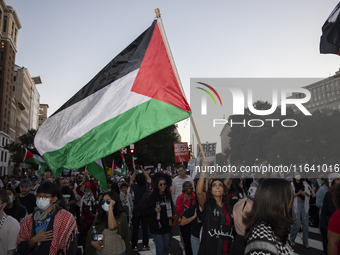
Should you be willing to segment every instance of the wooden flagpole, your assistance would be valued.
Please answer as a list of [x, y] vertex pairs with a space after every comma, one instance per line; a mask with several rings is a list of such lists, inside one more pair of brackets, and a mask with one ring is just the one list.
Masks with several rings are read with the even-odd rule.
[[[159, 26], [160, 30], [164, 43], [166, 47], [167, 52], [177, 80], [179, 84], [181, 91], [186, 100], [186, 98], [182, 84], [173, 58], [168, 41], [163, 27], [162, 22], [160, 15], [160, 12], [158, 8], [156, 8], [155, 11], [157, 18], [157, 22]], [[191, 113], [190, 118], [190, 120], [194, 130], [200, 149], [201, 150], [204, 161], [206, 161], [206, 157], [202, 147], [201, 143], [196, 127], [194, 120]]]

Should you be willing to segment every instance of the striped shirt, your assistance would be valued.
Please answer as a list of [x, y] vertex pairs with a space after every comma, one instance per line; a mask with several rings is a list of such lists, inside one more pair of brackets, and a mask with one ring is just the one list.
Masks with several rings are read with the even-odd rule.
[[183, 183], [187, 181], [189, 181], [193, 184], [192, 185], [194, 189], [194, 179], [191, 177], [187, 175], [188, 176], [184, 179], [180, 178], [179, 176], [175, 177], [172, 183], [171, 190], [172, 188], [172, 197], [174, 205], [176, 204], [177, 197], [183, 193]]

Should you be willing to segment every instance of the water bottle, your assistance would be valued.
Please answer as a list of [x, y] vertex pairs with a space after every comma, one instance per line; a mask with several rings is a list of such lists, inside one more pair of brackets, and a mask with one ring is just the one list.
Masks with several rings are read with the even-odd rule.
[[97, 241], [98, 239], [98, 233], [95, 227], [94, 225], [92, 231], [93, 241]]

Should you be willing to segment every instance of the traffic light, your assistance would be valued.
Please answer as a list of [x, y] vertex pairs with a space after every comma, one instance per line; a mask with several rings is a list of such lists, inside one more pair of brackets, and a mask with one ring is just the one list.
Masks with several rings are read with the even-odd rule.
[[131, 144], [130, 147], [130, 153], [133, 154], [134, 152], [134, 144]]
[[189, 156], [189, 158], [191, 158], [191, 154], [192, 152], [191, 147], [191, 143], [188, 148]]
[[134, 153], [134, 149], [130, 149], [130, 153], [133, 154]]

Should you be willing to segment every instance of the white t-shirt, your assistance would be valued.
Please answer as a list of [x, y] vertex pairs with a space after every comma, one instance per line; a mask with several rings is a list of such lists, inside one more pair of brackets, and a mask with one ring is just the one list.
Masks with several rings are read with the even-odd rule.
[[194, 185], [193, 178], [188, 175], [187, 174], [187, 178], [183, 179], [182, 180], [179, 176], [175, 177], [172, 183], [171, 190], [172, 188], [172, 195], [173, 203], [176, 204], [177, 197], [183, 193], [183, 183], [187, 181], [190, 181], [192, 184], [194, 190]]
[[7, 216], [3, 224], [1, 227], [0, 232], [0, 254], [7, 254], [7, 251], [10, 250], [16, 249], [16, 244], [18, 235], [20, 228], [20, 226], [17, 220], [12, 217], [8, 215]]

